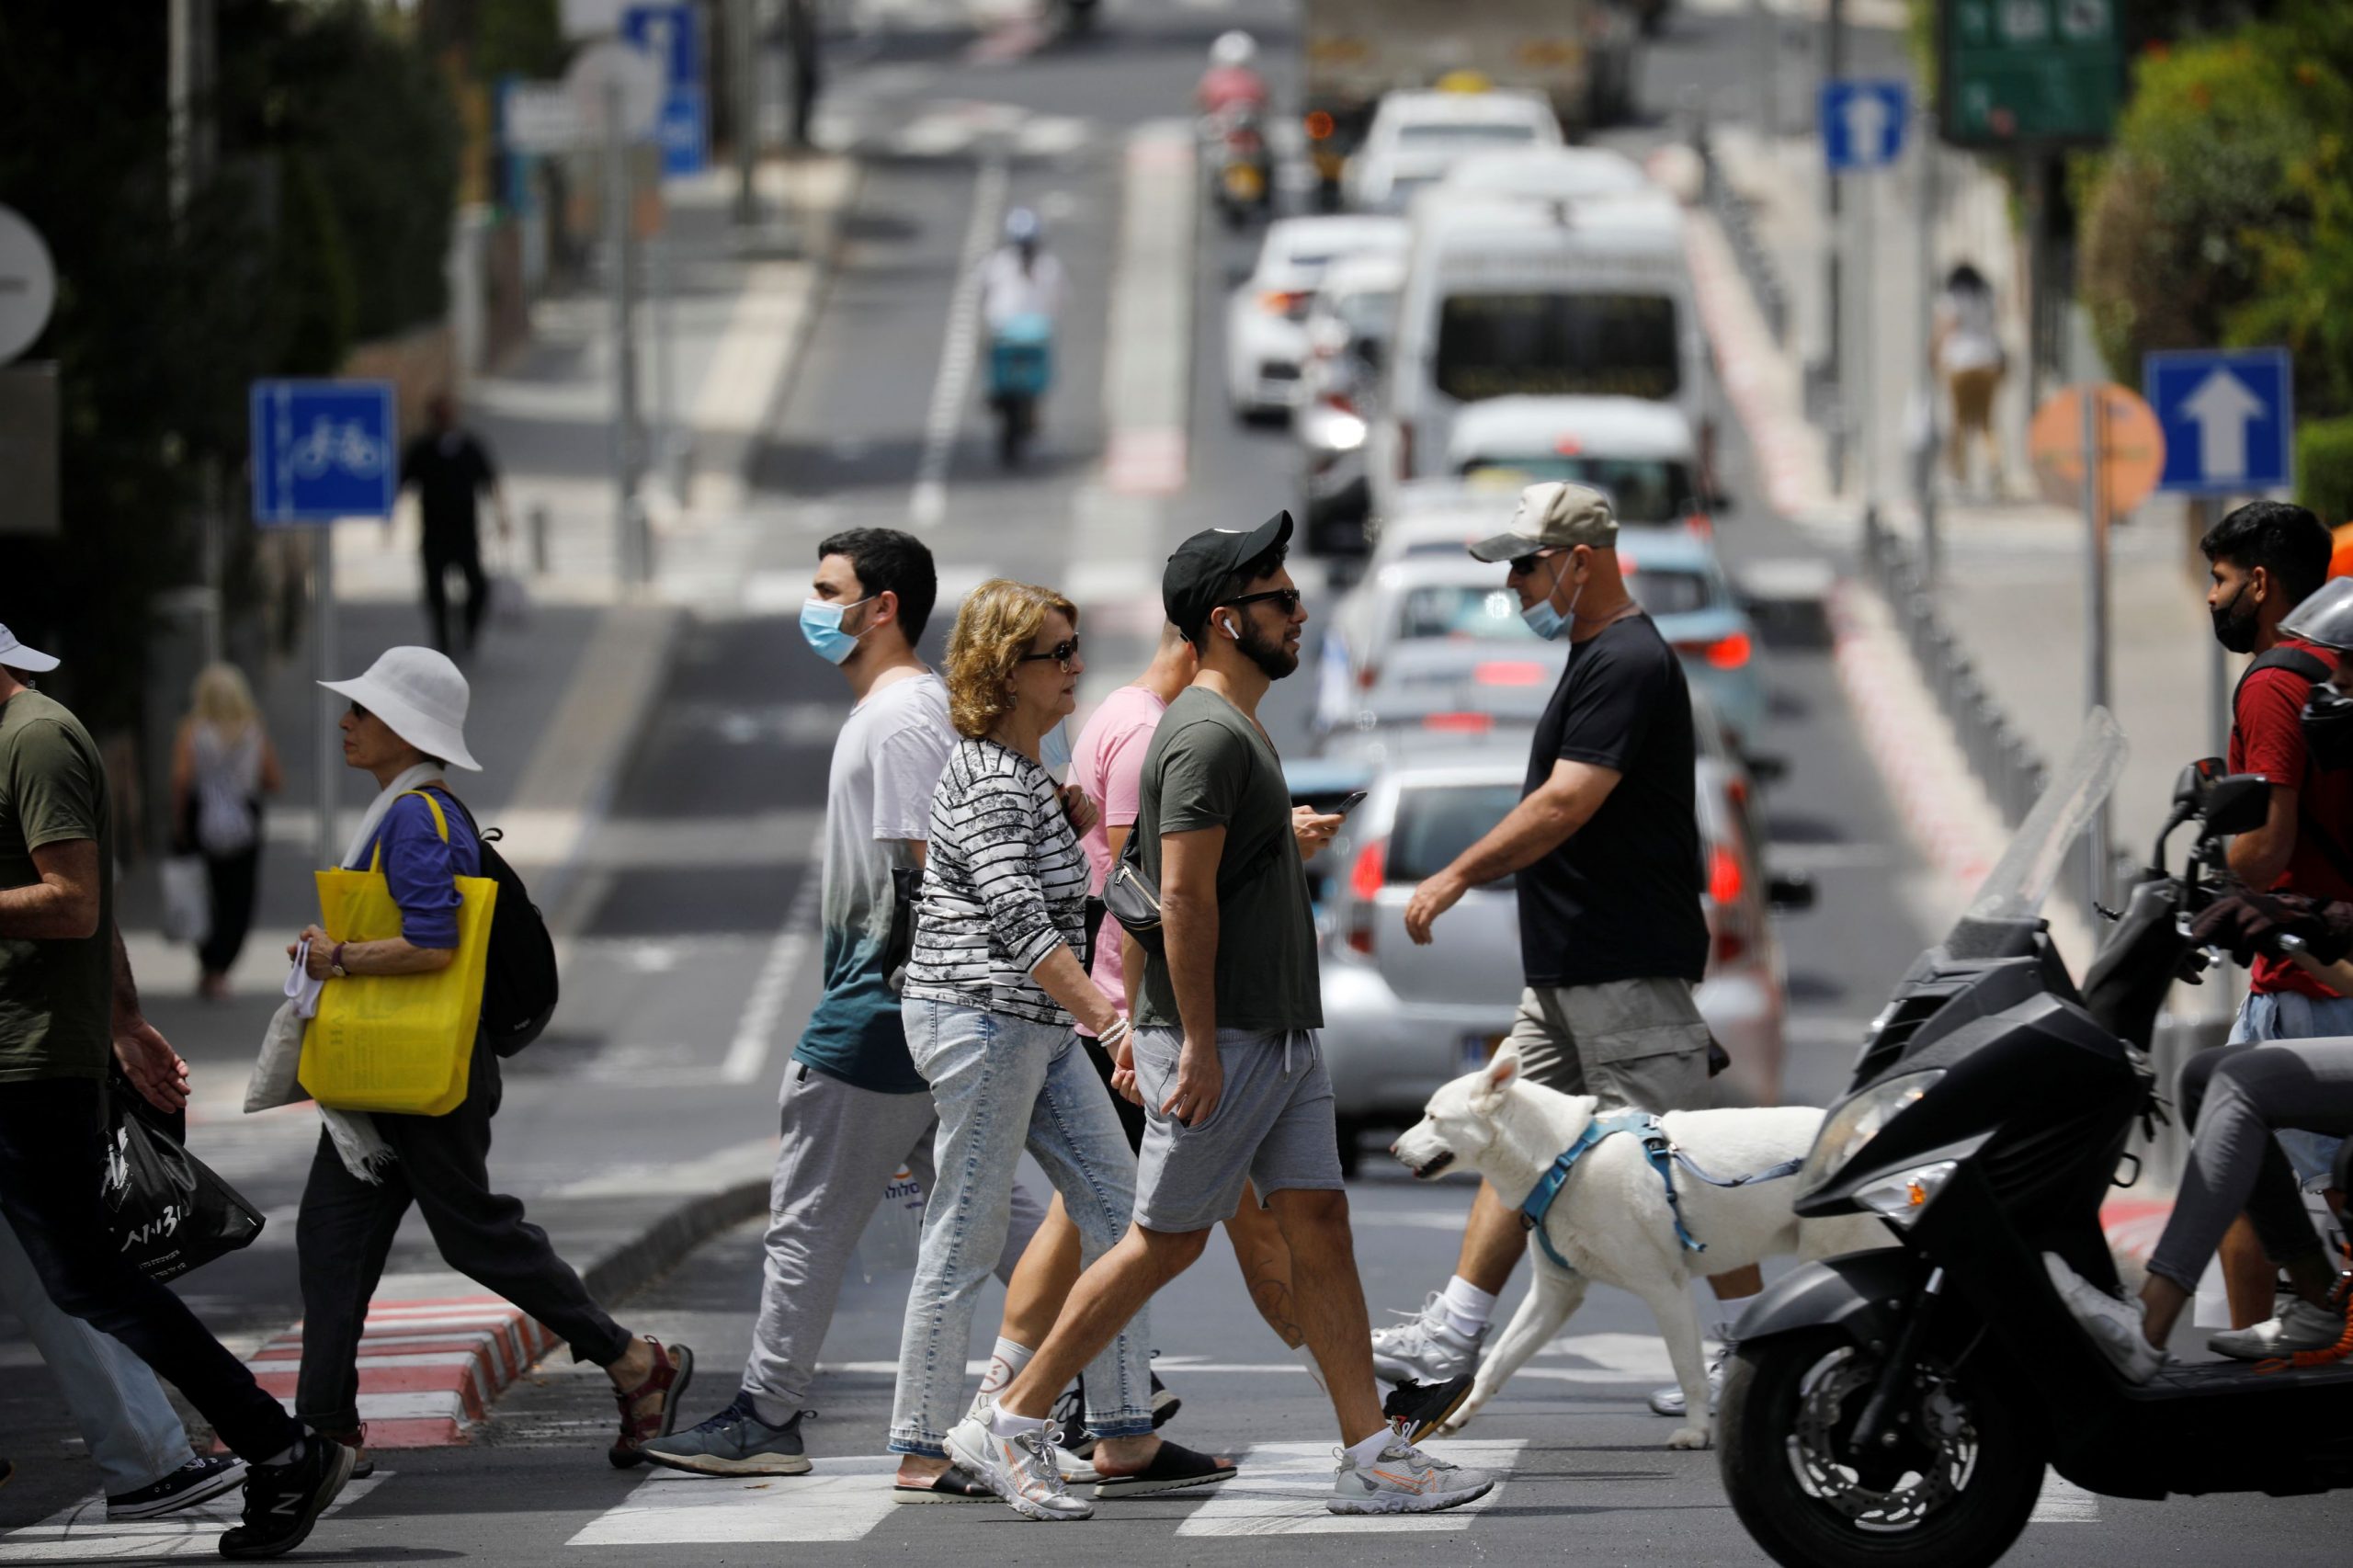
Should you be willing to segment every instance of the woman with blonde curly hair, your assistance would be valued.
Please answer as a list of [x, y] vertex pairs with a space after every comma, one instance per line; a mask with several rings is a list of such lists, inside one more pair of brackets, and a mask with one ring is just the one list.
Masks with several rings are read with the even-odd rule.
[[199, 948], [200, 996], [221, 1001], [229, 994], [228, 974], [243, 948], [254, 916], [261, 842], [262, 797], [282, 789], [283, 772], [247, 681], [235, 665], [223, 662], [205, 666], [192, 686], [191, 710], [177, 728], [170, 779], [175, 848], [202, 855], [210, 895], [208, 935]]
[[[1090, 869], [1040, 751], [1042, 738], [1074, 710], [1081, 661], [1075, 606], [1052, 590], [1001, 579], [982, 584], [961, 605], [945, 660], [951, 719], [960, 734], [933, 798], [928, 851], [903, 998], [907, 1043], [938, 1108], [937, 1189], [929, 1198], [904, 1324], [889, 1448], [903, 1457], [897, 1487], [912, 1500], [987, 1495], [972, 1478], [949, 1471], [944, 1436], [960, 1416], [976, 1296], [1006, 1239], [1016, 1165], [1025, 1146], [1054, 1182], [1091, 1262], [1125, 1233], [1134, 1206], [1135, 1163], [1104, 1085], [1079, 1042], [1074, 1019], [1115, 1049], [1129, 1021], [1088, 978], [1084, 954]], [[1157, 1492], [1230, 1479], [1233, 1467], [1154, 1437], [1146, 1323], [1141, 1313], [1085, 1373], [1084, 1382], [1100, 1496]], [[1025, 1438], [1039, 1465], [1054, 1465], [1050, 1441]]]

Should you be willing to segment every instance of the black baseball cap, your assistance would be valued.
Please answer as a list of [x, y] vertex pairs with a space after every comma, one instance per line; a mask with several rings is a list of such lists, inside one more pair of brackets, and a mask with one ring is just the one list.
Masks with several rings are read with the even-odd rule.
[[1198, 635], [1215, 605], [1221, 601], [1224, 584], [1241, 566], [1290, 540], [1293, 527], [1291, 516], [1284, 509], [1252, 530], [1209, 528], [1188, 538], [1168, 557], [1163, 575], [1163, 603], [1168, 620], [1189, 638]]

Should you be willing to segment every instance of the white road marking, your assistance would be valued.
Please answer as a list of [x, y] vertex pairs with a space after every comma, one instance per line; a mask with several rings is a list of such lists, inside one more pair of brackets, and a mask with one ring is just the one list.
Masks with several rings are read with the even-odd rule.
[[778, 1478], [711, 1479], [659, 1470], [639, 1484], [627, 1498], [571, 1537], [569, 1546], [631, 1546], [697, 1543], [855, 1541], [860, 1540], [893, 1510], [889, 1479], [898, 1464], [894, 1457], [816, 1458], [808, 1476]]
[[969, 392], [978, 348], [981, 269], [997, 233], [1009, 182], [1007, 163], [1000, 153], [983, 161], [974, 183], [972, 212], [960, 259], [960, 274], [950, 306], [942, 355], [926, 418], [924, 447], [910, 503], [911, 519], [917, 528], [937, 526], [946, 516], [945, 480]]
[[787, 994], [801, 963], [818, 919], [824, 846], [822, 833], [811, 845], [801, 886], [746, 1000], [734, 1037], [721, 1069], [721, 1078], [727, 1083], [748, 1084], [763, 1075]]
[[[240, 1520], [242, 1491], [234, 1490], [168, 1517], [149, 1520], [108, 1522], [102, 1494], [0, 1537], [0, 1562], [63, 1562], [188, 1557], [217, 1560], [219, 1535]], [[369, 1479], [349, 1483], [324, 1513], [330, 1517], [392, 1478], [392, 1471], [381, 1471]]]
[[[1460, 1531], [1502, 1494], [1505, 1481], [1476, 1501], [1438, 1514], [1339, 1516], [1325, 1511], [1336, 1467], [1334, 1441], [1254, 1444], [1241, 1460], [1240, 1475], [1220, 1487], [1177, 1527], [1178, 1536], [1418, 1531]], [[1445, 1440], [1425, 1445], [1432, 1456], [1506, 1475], [1524, 1440]]]
[[2098, 1495], [2064, 1480], [2055, 1472], [2047, 1472], [2037, 1504], [2029, 1517], [2029, 1524], [2097, 1524], [2099, 1518]]

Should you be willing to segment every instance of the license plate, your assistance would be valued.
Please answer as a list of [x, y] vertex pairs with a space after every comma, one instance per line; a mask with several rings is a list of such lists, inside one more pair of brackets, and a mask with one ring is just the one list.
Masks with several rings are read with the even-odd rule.
[[1491, 1061], [1506, 1037], [1504, 1032], [1465, 1034], [1460, 1038], [1460, 1065], [1463, 1072], [1476, 1071]]

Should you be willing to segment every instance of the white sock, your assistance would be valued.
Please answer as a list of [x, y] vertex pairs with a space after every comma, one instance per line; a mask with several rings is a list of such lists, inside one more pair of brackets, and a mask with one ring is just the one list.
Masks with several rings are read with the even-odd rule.
[[995, 1435], [1003, 1437], [1014, 1437], [1025, 1433], [1040, 1431], [1046, 1425], [1045, 1419], [1023, 1416], [1007, 1412], [1002, 1405], [992, 1405], [989, 1416], [990, 1428]]
[[1468, 1337], [1475, 1336], [1488, 1325], [1498, 1298], [1496, 1294], [1483, 1290], [1457, 1275], [1451, 1278], [1441, 1298], [1441, 1304], [1450, 1325], [1457, 1333]]
[[1730, 1339], [1746, 1308], [1757, 1299], [1758, 1293], [1737, 1298], [1718, 1298], [1717, 1304], [1718, 1316], [1717, 1335], [1720, 1339]]
[[1034, 1350], [999, 1335], [995, 1341], [993, 1357], [979, 1390], [982, 1398], [992, 1398], [1017, 1378], [1034, 1355]]
[[1320, 1392], [1329, 1393], [1322, 1370], [1312, 1348], [1303, 1343], [1291, 1350], [1293, 1354], [1305, 1369]]
[[1354, 1465], [1360, 1467], [1377, 1462], [1389, 1445], [1396, 1439], [1396, 1435], [1391, 1428], [1383, 1427], [1371, 1436], [1347, 1449], [1347, 1457]]

